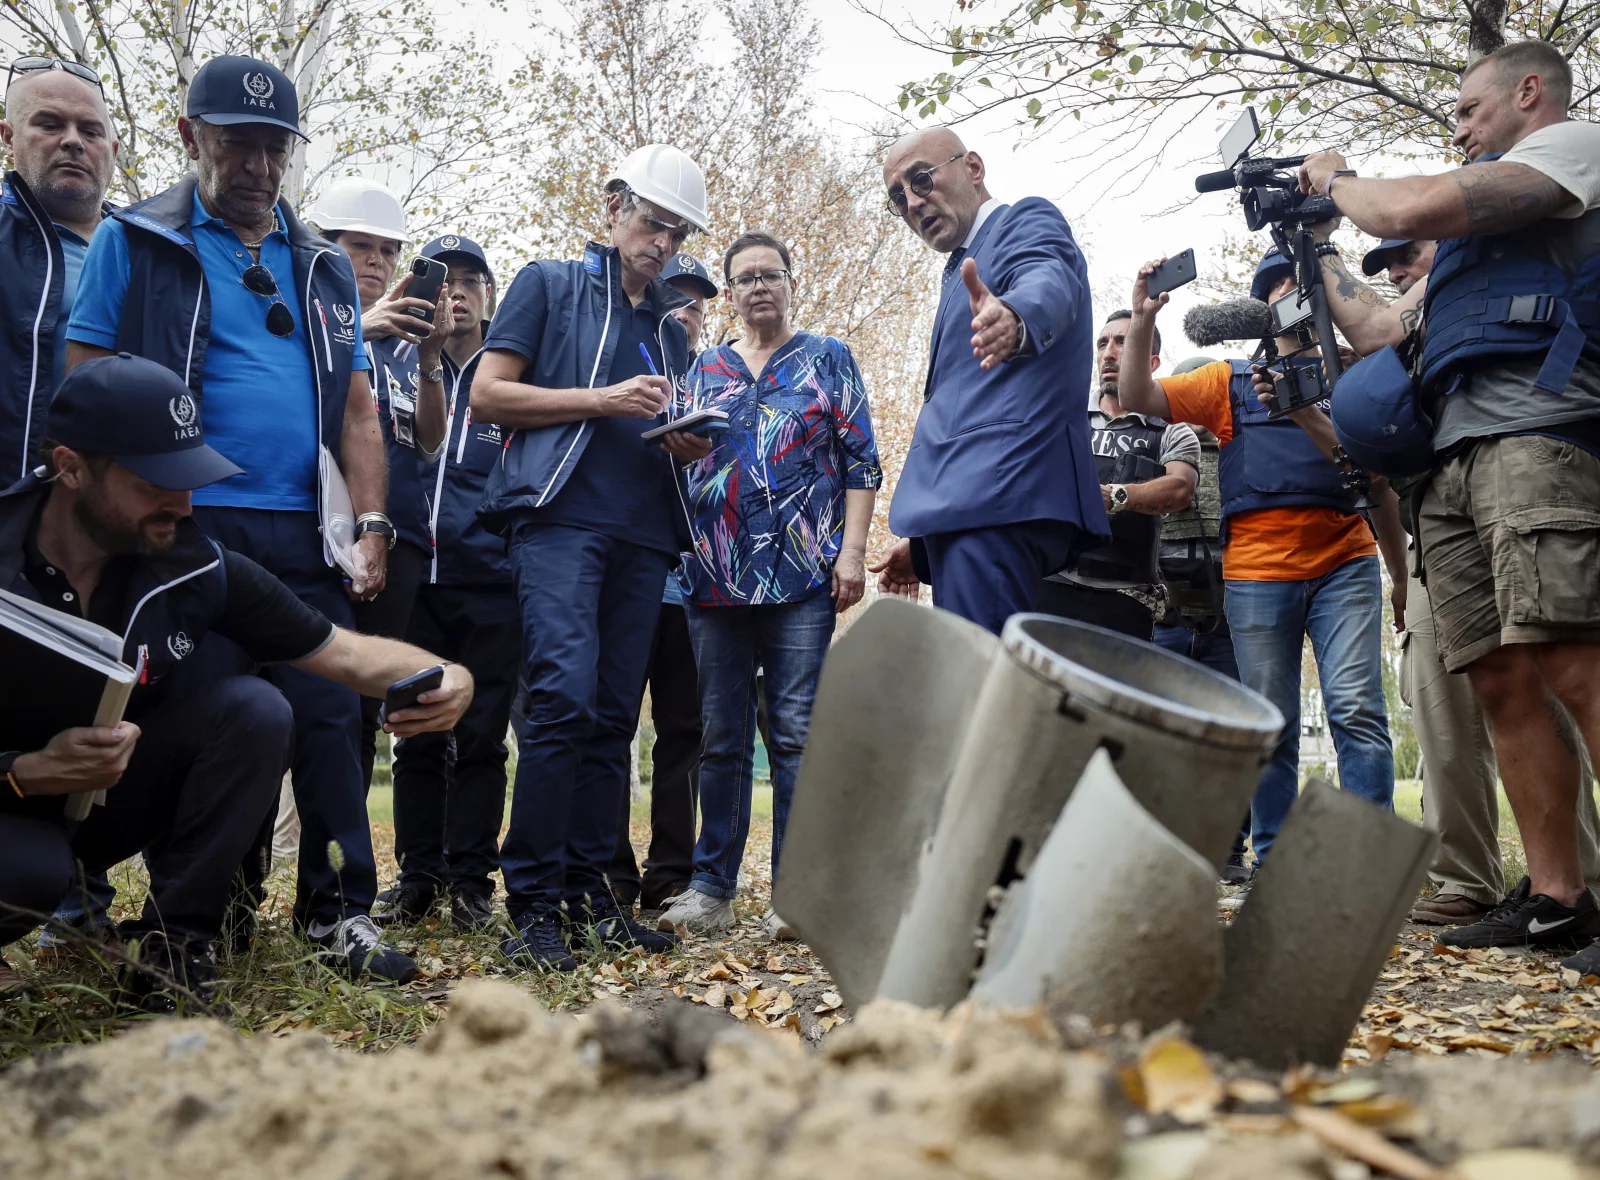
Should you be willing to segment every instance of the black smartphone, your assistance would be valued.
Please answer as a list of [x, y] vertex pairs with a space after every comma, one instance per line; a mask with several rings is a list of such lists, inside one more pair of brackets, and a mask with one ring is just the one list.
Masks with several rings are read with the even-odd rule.
[[1147, 290], [1150, 298], [1154, 298], [1195, 280], [1197, 274], [1194, 250], [1190, 248], [1168, 258], [1147, 278]]
[[421, 694], [441, 686], [444, 673], [444, 665], [440, 664], [391, 684], [387, 689], [383, 705], [380, 710], [380, 725], [385, 722], [389, 713], [411, 707], [416, 704]]
[[432, 323], [435, 309], [440, 292], [447, 278], [447, 267], [440, 261], [419, 256], [411, 263], [411, 275], [405, 291], [405, 297], [425, 300], [429, 305], [428, 311], [409, 309], [411, 314]]

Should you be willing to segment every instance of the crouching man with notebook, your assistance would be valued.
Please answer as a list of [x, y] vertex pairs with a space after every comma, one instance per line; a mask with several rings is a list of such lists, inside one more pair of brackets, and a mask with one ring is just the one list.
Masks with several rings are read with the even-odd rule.
[[[219, 933], [230, 881], [277, 795], [289, 759], [293, 720], [288, 702], [258, 676], [202, 677], [177, 675], [210, 631], [226, 635], [260, 663], [288, 663], [367, 695], [382, 697], [388, 685], [442, 662], [417, 647], [338, 629], [257, 564], [213, 543], [190, 518], [190, 491], [240, 473], [240, 469], [204, 443], [199, 408], [183, 381], [155, 362], [122, 354], [81, 363], [63, 381], [50, 407], [43, 467], [0, 494], [0, 590], [65, 614], [60, 631], [83, 619], [121, 636], [121, 662], [134, 671], [119, 725], [67, 727], [42, 744], [22, 740], [23, 717], [40, 713], [43, 695], [83, 692], [47, 645], [6, 663], [4, 696], [16, 706], [0, 709], [0, 947], [26, 935], [49, 915], [72, 878], [75, 859], [91, 874], [142, 852], [152, 881], [143, 914], [122, 930], [149, 971], [129, 970], [126, 988], [145, 1007], [171, 1010], [189, 993], [202, 995], [214, 976], [210, 946]], [[448, 665], [441, 686], [388, 718], [389, 730], [401, 736], [452, 729], [473, 696], [473, 680], [462, 666]], [[82, 792], [106, 792], [80, 823]], [[18, 979], [0, 959], [0, 989]], [[373, 930], [372, 954], [388, 953]]]

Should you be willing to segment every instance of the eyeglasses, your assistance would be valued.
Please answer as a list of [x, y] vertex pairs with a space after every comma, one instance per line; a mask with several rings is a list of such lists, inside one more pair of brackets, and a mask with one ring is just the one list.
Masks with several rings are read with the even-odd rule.
[[651, 230], [657, 234], [668, 234], [674, 252], [678, 251], [686, 241], [690, 232], [690, 227], [682, 223], [674, 224], [666, 222], [644, 213], [643, 218]]
[[730, 286], [741, 292], [747, 292], [758, 284], [764, 287], [777, 289], [789, 277], [790, 272], [784, 269], [761, 272], [757, 274], [736, 276], [729, 279]]
[[29, 55], [13, 59], [8, 70], [6, 86], [7, 90], [17, 76], [36, 72], [52, 70], [61, 70], [92, 84], [103, 93], [103, 84], [99, 75], [91, 68], [78, 63], [46, 56]]
[[[967, 153], [960, 153], [933, 167], [912, 173], [909, 179], [910, 189], [919, 197], [926, 197], [932, 192], [934, 183], [933, 173], [953, 161], [964, 158]], [[889, 189], [886, 205], [889, 210], [897, 216], [904, 217], [907, 211], [908, 203], [904, 189], [896, 184]]]
[[241, 282], [252, 292], [272, 300], [267, 311], [265, 323], [268, 331], [276, 337], [287, 337], [293, 335], [296, 326], [292, 313], [283, 300], [274, 276], [268, 268], [258, 263], [250, 266], [241, 274]]
[[481, 275], [469, 274], [464, 274], [448, 280], [446, 285], [460, 287], [463, 291], [474, 292], [483, 289], [487, 284], [488, 280]]

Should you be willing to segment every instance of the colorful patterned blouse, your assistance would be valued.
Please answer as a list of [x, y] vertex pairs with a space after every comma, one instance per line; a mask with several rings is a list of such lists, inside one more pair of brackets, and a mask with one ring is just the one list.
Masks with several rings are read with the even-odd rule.
[[732, 347], [724, 345], [702, 352], [689, 372], [689, 407], [721, 409], [729, 414], [729, 430], [713, 438], [716, 445], [707, 457], [685, 468], [694, 549], [686, 563], [689, 601], [700, 607], [796, 602], [831, 586], [831, 572], [843, 539], [846, 489], [877, 489], [882, 479], [868, 401], [858, 366], [844, 342], [801, 332], [769, 358], [758, 382]]

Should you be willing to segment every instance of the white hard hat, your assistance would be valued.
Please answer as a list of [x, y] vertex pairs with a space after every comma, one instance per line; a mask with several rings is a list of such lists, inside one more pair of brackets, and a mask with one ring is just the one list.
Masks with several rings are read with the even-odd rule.
[[346, 177], [333, 182], [304, 219], [324, 232], [360, 231], [402, 242], [407, 241], [404, 210], [398, 197], [386, 186], [378, 182], [358, 177]]
[[642, 198], [685, 219], [702, 232], [708, 231], [709, 220], [706, 208], [706, 186], [702, 171], [687, 154], [668, 144], [649, 144], [634, 150], [618, 164], [606, 181], [606, 191], [615, 191], [620, 181]]

